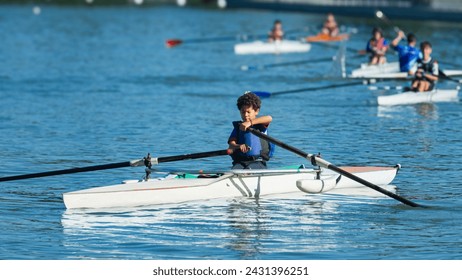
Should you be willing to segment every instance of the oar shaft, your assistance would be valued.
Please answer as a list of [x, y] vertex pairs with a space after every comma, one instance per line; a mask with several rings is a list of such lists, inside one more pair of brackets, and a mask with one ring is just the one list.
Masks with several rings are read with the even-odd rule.
[[359, 85], [363, 84], [363, 82], [353, 82], [349, 83], [337, 84], [332, 84], [324, 86], [315, 87], [305, 88], [290, 90], [275, 92], [271, 94], [273, 95], [284, 94], [301, 92], [308, 91], [313, 91], [326, 89], [337, 88], [352, 86]]
[[[144, 159], [137, 159], [137, 160], [99, 165], [66, 169], [37, 173], [28, 174], [12, 176], [4, 177], [0, 177], [0, 182], [19, 180], [60, 175], [77, 173], [93, 171], [111, 169], [134, 166], [140, 166], [144, 164]], [[151, 163], [154, 164], [191, 159], [195, 159], [218, 156], [226, 155], [230, 154], [228, 150], [217, 150], [215, 151], [205, 152], [172, 156], [153, 158], [151, 159]]]
[[399, 201], [405, 204], [414, 207], [422, 206], [409, 200], [408, 200], [384, 189], [363, 179], [340, 168], [321, 158], [315, 156], [311, 154], [306, 153], [301, 150], [291, 146], [285, 143], [263, 133], [258, 130], [252, 128], [248, 128], [249, 131], [258, 137], [273, 143], [278, 146], [294, 153], [298, 155], [311, 161], [316, 161], [317, 165], [322, 167], [327, 168], [344, 176], [359, 183], [371, 188]]
[[249, 131], [258, 137], [268, 141], [282, 148], [292, 152], [304, 158], [309, 159], [314, 155], [306, 153], [305, 152], [299, 149], [289, 145], [285, 143], [266, 134], [265, 134], [258, 130], [251, 127], [249, 127], [248, 130]]
[[205, 152], [189, 154], [180, 155], [174, 156], [160, 157], [156, 159], [151, 160], [153, 164], [158, 163], [170, 162], [175, 161], [191, 159], [195, 159], [211, 157], [227, 155], [229, 155], [229, 151], [227, 150], [217, 150], [215, 151]]
[[397, 195], [396, 194], [378, 186], [367, 181], [359, 177], [340, 168], [332, 164], [328, 164], [327, 168], [336, 172], [348, 178], [366, 186], [375, 190], [381, 193], [397, 200], [403, 203], [404, 204], [414, 207], [420, 207], [422, 206], [405, 198]]
[[445, 72], [441, 69], [439, 69], [439, 77], [443, 77], [442, 78], [456, 83], [460, 84], [462, 83], [458, 80], [451, 77], [444, 73]]
[[[323, 45], [321, 46], [333, 49], [338, 49], [338, 46], [334, 44], [334, 45], [329, 42], [311, 42], [309, 43], [314, 44]], [[357, 54], [361, 51], [350, 47], [345, 47], [345, 50], [350, 52], [353, 53]]]
[[59, 170], [44, 172], [28, 174], [12, 176], [4, 177], [0, 177], [0, 182], [19, 180], [34, 178], [53, 176], [57, 175], [70, 174], [84, 172], [94, 171], [101, 170], [112, 169], [131, 166], [132, 162], [128, 161], [129, 162], [123, 162], [107, 164], [92, 166], [76, 168], [67, 169]]
[[264, 98], [270, 97], [273, 95], [285, 94], [303, 92], [321, 90], [325, 89], [338, 88], [352, 86], [364, 84], [368, 83], [363, 81], [359, 82], [357, 81], [355, 82], [339, 84], [333, 84], [324, 86], [314, 87], [305, 88], [289, 90], [270, 93], [271, 92], [257, 91], [252, 91], [258, 96]]
[[239, 36], [228, 36], [226, 37], [220, 37], [206, 38], [202, 38], [186, 39], [182, 41], [185, 43], [202, 43], [207, 42], [226, 41], [230, 41], [239, 39]]
[[331, 61], [334, 59], [331, 57], [326, 57], [322, 58], [296, 61], [277, 63], [272, 64], [268, 64], [258, 67], [253, 67], [256, 68], [268, 68], [285, 66], [298, 65], [308, 63], [313, 63], [320, 62]]
[[405, 31], [401, 30], [398, 26], [395, 26], [383, 12], [379, 10], [379, 11], [376, 12], [376, 17], [380, 19], [386, 23], [386, 24], [390, 26], [395, 30], [393, 31], [399, 32], [400, 30], [404, 32]]

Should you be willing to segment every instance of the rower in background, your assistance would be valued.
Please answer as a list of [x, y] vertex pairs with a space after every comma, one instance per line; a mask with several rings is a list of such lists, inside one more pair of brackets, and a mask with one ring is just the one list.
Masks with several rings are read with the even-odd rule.
[[337, 36], [339, 34], [339, 30], [338, 25], [334, 16], [332, 13], [328, 13], [323, 25], [323, 27], [321, 31], [321, 34], [329, 35], [331, 37]]
[[416, 62], [421, 56], [420, 52], [418, 48], [416, 48], [417, 40], [415, 35], [410, 32], [407, 36], [407, 45], [399, 45], [399, 42], [406, 37], [403, 31], [399, 30], [397, 36], [391, 43], [392, 48], [398, 53], [400, 69], [400, 72], [404, 72], [409, 73], [413, 66]]
[[270, 31], [268, 35], [268, 40], [271, 42], [276, 41], [280, 41], [282, 40], [284, 36], [284, 32], [282, 28], [282, 22], [279, 20], [275, 20], [273, 27]]
[[366, 52], [371, 54], [370, 55], [370, 59], [369, 64], [373, 65], [382, 64], [386, 63], [386, 58], [385, 54], [388, 49], [389, 45], [388, 41], [384, 38], [382, 29], [375, 27], [372, 32], [372, 37], [368, 42], [366, 48]]
[[420, 44], [420, 50], [422, 54], [422, 58], [419, 58], [412, 68], [410, 73], [414, 73], [415, 77], [413, 81], [411, 86], [411, 90], [417, 92], [429, 91], [433, 90], [436, 83], [438, 79], [439, 72], [438, 65], [437, 61], [431, 57], [432, 50], [432, 46], [430, 42], [425, 41]]

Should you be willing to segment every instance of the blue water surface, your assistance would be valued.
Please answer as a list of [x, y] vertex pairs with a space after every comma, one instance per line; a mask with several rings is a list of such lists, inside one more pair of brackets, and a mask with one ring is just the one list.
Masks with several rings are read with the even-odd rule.
[[[462, 199], [460, 195], [462, 155], [462, 108], [459, 102], [383, 108], [376, 107], [376, 97], [386, 92], [369, 90], [365, 84], [332, 89], [277, 95], [263, 100], [261, 114], [272, 114], [271, 135], [309, 153], [321, 152], [324, 158], [338, 165], [393, 165], [399, 162], [403, 167], [394, 181], [400, 195], [429, 207], [412, 208], [392, 199], [369, 199], [353, 197], [309, 196], [299, 192], [276, 198], [212, 200], [176, 205], [96, 210], [65, 210], [61, 193], [117, 183], [125, 179], [141, 179], [143, 168], [126, 168], [0, 183], [0, 259], [38, 260], [99, 259], [319, 259], [327, 260], [384, 259], [462, 259]], [[167, 6], [115, 6], [101, 7], [44, 5], [37, 15], [31, 5], [0, 7], [1, 44], [0, 51], [0, 177], [68, 168], [126, 161], [143, 157], [149, 152], [158, 157], [226, 148], [232, 121], [240, 119], [235, 104], [237, 97], [247, 90], [275, 92], [349, 82], [341, 77], [341, 66], [333, 57], [341, 54], [340, 44], [313, 45], [310, 53], [238, 56], [233, 51], [234, 41], [188, 43], [186, 39], [223, 37], [244, 34], [250, 37], [266, 34], [275, 18], [281, 19], [286, 29], [301, 28], [293, 37], [316, 34], [323, 15], [242, 10], [225, 10]], [[413, 30], [421, 40], [430, 40], [441, 68], [462, 68], [461, 25], [437, 23], [396, 22], [406, 30]], [[366, 61], [350, 49], [363, 49], [373, 26], [383, 24], [373, 19], [340, 18], [345, 30], [355, 32], [346, 44], [347, 72]], [[230, 158], [221, 157], [163, 164], [158, 170], [201, 169], [225, 169], [230, 167]], [[302, 158], [278, 148], [271, 167], [306, 162]], [[242, 65], [257, 66], [320, 58], [325, 61], [242, 72]], [[171, 38], [185, 39], [185, 43], [169, 50], [164, 42]], [[440, 81], [440, 88], [456, 88], [456, 83]], [[394, 81], [379, 85], [406, 85], [409, 81]], [[382, 25], [390, 37], [395, 35], [389, 26]], [[390, 52], [388, 60], [397, 60]]]

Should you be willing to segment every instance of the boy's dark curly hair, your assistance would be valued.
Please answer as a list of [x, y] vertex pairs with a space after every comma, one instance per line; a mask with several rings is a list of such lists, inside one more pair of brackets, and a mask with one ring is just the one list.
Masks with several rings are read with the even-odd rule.
[[432, 48], [432, 46], [430, 42], [426, 41], [422, 42], [421, 41], [420, 48], [422, 50], [427, 47]]
[[259, 110], [261, 106], [261, 101], [259, 97], [255, 94], [249, 91], [248, 91], [238, 98], [237, 102], [237, 106], [240, 111], [242, 107], [246, 106], [250, 106], [255, 110]]

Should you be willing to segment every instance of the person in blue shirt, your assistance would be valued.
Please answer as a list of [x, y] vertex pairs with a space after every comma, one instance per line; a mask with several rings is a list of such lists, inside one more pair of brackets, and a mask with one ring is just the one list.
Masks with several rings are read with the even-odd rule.
[[233, 160], [233, 165], [232, 169], [266, 169], [266, 162], [271, 157], [272, 151], [272, 147], [270, 143], [256, 136], [247, 130], [249, 126], [266, 134], [268, 127], [272, 121], [272, 117], [268, 115], [266, 116], [257, 117], [260, 111], [261, 101], [257, 95], [251, 92], [247, 92], [238, 98], [237, 104], [241, 117], [242, 121], [233, 122], [234, 127], [228, 140], [229, 148], [232, 151], [231, 156]]
[[392, 48], [398, 53], [399, 59], [400, 71], [403, 72], [409, 73], [413, 66], [416, 62], [421, 56], [420, 52], [418, 48], [416, 48], [417, 40], [415, 35], [410, 32], [407, 36], [407, 45], [399, 45], [399, 42], [406, 37], [403, 31], [399, 30], [397, 37], [391, 42]]
[[382, 29], [375, 27], [372, 32], [372, 37], [368, 42], [366, 48], [366, 52], [371, 54], [370, 55], [370, 59], [369, 64], [373, 65], [382, 64], [386, 63], [386, 58], [385, 56], [388, 49], [389, 45], [388, 41], [384, 38]]

